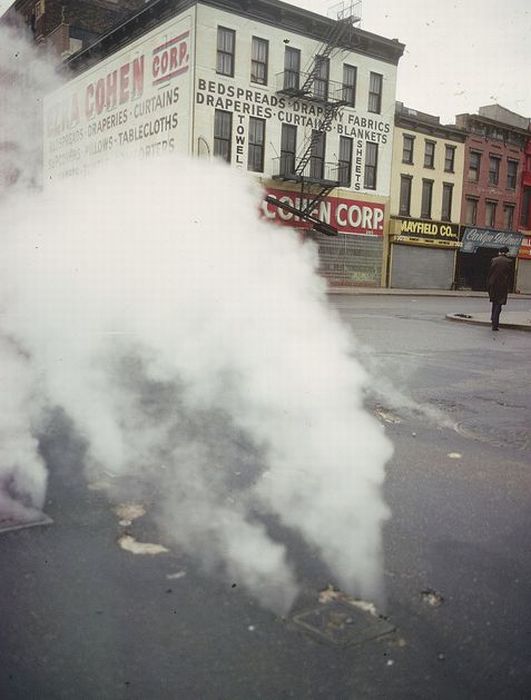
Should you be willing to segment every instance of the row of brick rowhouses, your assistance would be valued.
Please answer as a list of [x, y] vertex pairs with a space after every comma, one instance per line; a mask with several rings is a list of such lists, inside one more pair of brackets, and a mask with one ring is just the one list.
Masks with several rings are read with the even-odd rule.
[[[192, 155], [221, 157], [234, 167], [245, 168], [261, 182], [268, 195], [262, 210], [265, 216], [281, 224], [312, 229], [320, 251], [321, 272], [332, 284], [451, 289], [455, 288], [484, 289], [487, 269], [499, 246], [508, 245], [515, 260], [515, 291], [531, 292], [531, 133], [529, 120], [497, 105], [480, 107], [477, 114], [459, 114], [452, 126], [396, 101], [396, 68], [405, 46], [360, 29], [353, 2], [345, 2], [337, 22], [277, 0], [172, 0], [70, 0], [16, 0], [10, 18], [23, 16], [37, 42], [54, 46], [72, 75], [70, 96], [92, 106], [85, 116], [87, 124], [74, 124], [81, 139], [79, 148], [61, 154], [58, 144], [65, 134], [52, 129], [54, 158], [45, 144], [47, 179], [79, 171], [100, 160], [114, 135], [114, 152], [137, 150], [142, 157], [171, 148]], [[149, 101], [159, 99], [160, 115], [145, 116], [141, 103], [133, 108], [133, 94], [122, 112], [134, 127], [134, 144], [117, 126], [115, 135], [104, 115], [117, 109], [104, 85], [108, 77], [139, 66], [127, 57], [144, 55], [157, 76], [149, 87]], [[164, 138], [156, 133], [165, 118], [170, 120]], [[163, 69], [163, 60], [176, 62], [173, 71]], [[179, 93], [179, 108], [171, 101]]]
[[507, 245], [517, 259], [515, 287], [521, 291], [531, 291], [531, 214], [530, 205], [531, 165], [531, 140], [530, 121], [498, 105], [480, 107], [477, 114], [457, 114], [455, 125], [442, 125], [438, 117], [407, 108], [401, 103], [396, 104], [392, 182], [390, 235], [391, 249], [388, 284], [396, 286], [484, 289], [491, 258], [502, 245]]

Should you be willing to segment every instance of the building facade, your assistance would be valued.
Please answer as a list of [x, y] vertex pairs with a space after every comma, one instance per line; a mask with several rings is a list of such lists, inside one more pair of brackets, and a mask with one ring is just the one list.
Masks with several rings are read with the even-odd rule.
[[401, 43], [359, 30], [353, 17], [337, 21], [276, 1], [173, 2], [158, 0], [68, 62], [76, 76], [62, 90], [46, 99], [45, 150], [46, 178], [55, 178], [78, 172], [104, 159], [122, 154], [136, 154], [144, 158], [170, 151], [202, 157], [218, 158], [258, 179], [268, 196], [262, 206], [262, 216], [279, 224], [313, 231], [320, 250], [321, 272], [335, 284], [380, 286], [383, 282], [384, 241], [389, 213], [393, 127], [397, 64], [404, 47]]
[[16, 0], [8, 13], [7, 21], [20, 19], [31, 28], [35, 41], [53, 48], [63, 58], [91, 45], [100, 36], [119, 23], [124, 21], [145, 4], [145, 0], [68, 0]]
[[518, 264], [516, 286], [516, 291], [524, 293], [531, 293], [531, 125], [530, 132], [527, 140], [525, 149], [521, 180], [519, 232], [524, 236], [520, 249], [518, 257]]
[[404, 106], [400, 101], [396, 104], [390, 211], [391, 215], [388, 278], [389, 286], [400, 288], [428, 288], [451, 289], [453, 285], [457, 250], [459, 245], [459, 230], [463, 173], [465, 133], [454, 126], [441, 125], [439, 118]]
[[456, 116], [456, 125], [467, 132], [467, 137], [465, 154], [461, 219], [463, 226], [461, 248], [458, 258], [457, 282], [459, 287], [483, 291], [486, 287], [486, 279], [491, 259], [502, 245], [507, 245], [513, 258], [517, 257], [522, 237], [518, 232], [521, 206], [521, 189], [520, 185], [525, 159], [529, 120], [498, 105], [479, 107], [478, 114], [464, 114]]

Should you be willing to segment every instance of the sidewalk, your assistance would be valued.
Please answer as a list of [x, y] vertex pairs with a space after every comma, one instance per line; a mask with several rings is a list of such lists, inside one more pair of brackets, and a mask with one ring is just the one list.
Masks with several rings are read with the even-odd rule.
[[[363, 287], [329, 287], [327, 293], [331, 295], [380, 295], [403, 296], [430, 297], [473, 298], [480, 298], [488, 301], [488, 292], [482, 292], [463, 290], [398, 289]], [[508, 294], [509, 300], [530, 300], [529, 309], [525, 311], [502, 311], [500, 323], [500, 328], [505, 328], [531, 331], [531, 294]], [[446, 318], [450, 320], [486, 326], [491, 327], [490, 312], [470, 313], [452, 313], [446, 314]]]
[[[502, 311], [499, 324], [500, 328], [514, 329], [531, 331], [531, 308], [526, 312]], [[466, 313], [458, 314], [454, 313], [452, 314], [447, 314], [446, 318], [450, 320], [487, 326], [491, 327], [490, 313], [478, 313], [470, 314]]]
[[[329, 287], [326, 293], [333, 294], [356, 295], [390, 295], [394, 296], [457, 297], [463, 297], [488, 298], [487, 292], [463, 290], [418, 289], [404, 289], [369, 287]], [[509, 299], [527, 299], [531, 300], [531, 294], [509, 294]]]

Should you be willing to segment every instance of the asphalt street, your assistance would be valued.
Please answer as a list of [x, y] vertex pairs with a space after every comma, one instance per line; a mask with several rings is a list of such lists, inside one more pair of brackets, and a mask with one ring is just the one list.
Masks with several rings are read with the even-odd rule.
[[[373, 379], [366, 407], [379, 418], [396, 449], [386, 474], [385, 497], [393, 512], [384, 532], [387, 603], [377, 620], [352, 608], [351, 618], [343, 616], [352, 601], [319, 602], [319, 593], [335, 583], [315, 555], [288, 533], [305, 589], [287, 620], [278, 617], [249, 598], [237, 582], [203, 571], [195, 560], [174, 550], [144, 557], [119, 548], [116, 540], [127, 531], [140, 541], [165, 544], [151, 517], [149, 498], [144, 504], [147, 513], [125, 528], [97, 484], [87, 484], [79, 467], [85, 447], [58, 413], [40, 442], [51, 473], [46, 511], [54, 520], [53, 525], [0, 534], [0, 696], [1, 700], [74, 698], [85, 700], [123, 699], [234, 700], [297, 698], [357, 699], [372, 698], [523, 698], [531, 696], [531, 550], [528, 543], [531, 526], [531, 334], [512, 329], [493, 333], [488, 328], [447, 321], [444, 314], [484, 312], [487, 299], [461, 298], [333, 295], [329, 302], [358, 339], [357, 353]], [[511, 309], [528, 311], [531, 300], [510, 300]]]

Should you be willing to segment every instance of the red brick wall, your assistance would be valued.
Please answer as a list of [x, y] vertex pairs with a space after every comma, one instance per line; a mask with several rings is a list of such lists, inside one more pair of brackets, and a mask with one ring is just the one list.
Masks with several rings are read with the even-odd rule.
[[[37, 39], [45, 38], [53, 32], [62, 24], [71, 26], [93, 35], [97, 36], [107, 31], [113, 26], [144, 5], [144, 0], [121, 0], [115, 3], [108, 0], [58, 0], [45, 0], [45, 12], [37, 21], [34, 17], [37, 0], [18, 0], [15, 5], [16, 11], [25, 18], [26, 23], [34, 25], [34, 34]], [[65, 50], [62, 46], [60, 50]]]
[[[481, 227], [486, 227], [486, 200], [497, 203], [494, 229], [504, 229], [504, 204], [515, 206], [512, 230], [517, 230], [518, 226], [521, 189], [519, 185], [524, 161], [523, 149], [515, 145], [474, 134], [470, 134], [465, 145], [465, 156], [463, 186], [463, 197], [461, 221], [465, 224], [466, 220], [467, 195], [477, 199], [478, 203], [476, 226]], [[481, 154], [480, 174], [477, 182], [470, 182], [469, 173], [470, 154], [473, 150]], [[492, 155], [500, 158], [500, 166], [498, 184], [493, 186], [489, 182], [489, 158]], [[518, 161], [518, 168], [515, 189], [507, 188], [507, 178], [508, 160]]]

